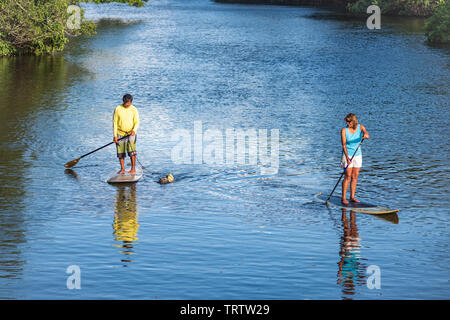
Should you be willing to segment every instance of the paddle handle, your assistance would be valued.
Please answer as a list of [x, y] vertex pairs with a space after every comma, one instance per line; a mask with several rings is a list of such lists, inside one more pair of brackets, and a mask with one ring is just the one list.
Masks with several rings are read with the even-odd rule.
[[[113, 142], [115, 141], [111, 142], [90, 152], [83, 155], [78, 159], [80, 159], [91, 154], [104, 148], [116, 142]], [[129, 137], [129, 135], [125, 135], [127, 136], [122, 137], [119, 139], [118, 139], [119, 141], [125, 138]]]
[[351, 158], [349, 164], [348, 162], [338, 181], [334, 187], [332, 191], [328, 197], [326, 201], [326, 204], [331, 197], [338, 185], [346, 171], [351, 162], [359, 149], [361, 145], [364, 140], [364, 138], [362, 138], [362, 139], [354, 153]]

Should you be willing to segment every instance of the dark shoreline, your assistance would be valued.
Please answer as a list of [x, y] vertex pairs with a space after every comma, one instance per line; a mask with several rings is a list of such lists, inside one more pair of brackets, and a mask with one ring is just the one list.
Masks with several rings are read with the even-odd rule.
[[[346, 13], [350, 16], [357, 17], [367, 16], [369, 15], [365, 12], [358, 13], [349, 11], [347, 8], [347, 4], [352, 3], [351, 1], [339, 0], [211, 0], [218, 3], [233, 4], [261, 5], [291, 6], [303, 7], [316, 7], [327, 8], [335, 10], [342, 13]], [[383, 12], [384, 16], [394, 17], [413, 18], [427, 18], [432, 15], [399, 14], [392, 12]]]
[[335, 1], [323, 0], [215, 0], [213, 1], [221, 3], [240, 4], [251, 4], [272, 5], [295, 6], [323, 6], [333, 8], [342, 8], [342, 3], [336, 3]]
[[[401, 6], [395, 3], [382, 8], [383, 16], [395, 18], [421, 18], [426, 19], [425, 23], [424, 34], [427, 38], [426, 43], [435, 46], [448, 48], [450, 44], [449, 31], [449, 24], [444, 21], [450, 12], [450, 0], [440, 3], [436, 0], [430, 0], [432, 4], [421, 2], [418, 6], [411, 0], [406, 2]], [[353, 3], [352, 0], [213, 0], [214, 2], [226, 4], [268, 5], [307, 7], [313, 7], [332, 10], [336, 12], [337, 14], [351, 18], [359, 19], [368, 17], [364, 5], [364, 0], [355, 0]]]

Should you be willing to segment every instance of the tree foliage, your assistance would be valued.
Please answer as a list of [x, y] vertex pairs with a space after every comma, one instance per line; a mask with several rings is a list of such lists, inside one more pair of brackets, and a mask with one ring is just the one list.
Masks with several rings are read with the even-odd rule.
[[430, 42], [439, 43], [450, 43], [450, 1], [448, 0], [441, 3], [436, 9], [433, 15], [427, 20], [426, 27], [426, 36]]
[[390, 15], [409, 16], [421, 16], [426, 17], [432, 15], [434, 11], [440, 3], [444, 2], [444, 0], [358, 0], [354, 1], [349, 1], [347, 5], [348, 10], [353, 13], [358, 14], [366, 14], [366, 10], [368, 6], [372, 5], [376, 5], [380, 7], [382, 14]]
[[49, 54], [63, 50], [65, 45], [71, 36], [95, 34], [95, 23], [83, 19], [83, 11], [80, 12], [81, 15], [80, 28], [69, 28], [67, 23], [71, 15], [67, 10], [69, 5], [78, 4], [81, 2], [105, 3], [114, 2], [127, 3], [134, 6], [141, 6], [149, 0], [86, 0], [82, 1], [74, 0], [0, 0], [0, 56], [5, 55], [32, 54], [38, 55], [43, 54]]
[[[142, 7], [148, 0], [85, 0], [80, 2], [92, 2], [99, 4], [100, 3], [108, 3], [112, 2], [123, 3], [127, 3], [130, 5], [138, 7]], [[75, 2], [79, 2], [80, 1], [73, 1]]]
[[421, 16], [428, 17], [425, 28], [427, 38], [430, 43], [450, 43], [450, 0], [358, 0], [355, 2], [347, 4], [347, 7], [351, 13], [358, 14], [366, 14], [366, 10], [369, 5], [374, 4], [380, 7], [382, 14], [410, 16]]

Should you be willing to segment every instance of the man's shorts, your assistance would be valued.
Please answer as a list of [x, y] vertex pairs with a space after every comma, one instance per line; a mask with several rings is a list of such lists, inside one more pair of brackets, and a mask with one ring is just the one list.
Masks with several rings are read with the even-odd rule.
[[[134, 156], [137, 154], [136, 149], [136, 144], [137, 136], [135, 135], [133, 136], [128, 136], [128, 137], [118, 141], [116, 145], [117, 153], [117, 157], [120, 158], [125, 158], [127, 153], [129, 157]], [[118, 140], [124, 136], [118, 135], [117, 136]]]
[[[362, 166], [362, 155], [357, 155], [359, 156], [355, 156], [351, 162], [348, 168], [361, 168]], [[341, 160], [341, 168], [344, 169], [347, 165], [347, 163], [345, 155], [343, 153]]]

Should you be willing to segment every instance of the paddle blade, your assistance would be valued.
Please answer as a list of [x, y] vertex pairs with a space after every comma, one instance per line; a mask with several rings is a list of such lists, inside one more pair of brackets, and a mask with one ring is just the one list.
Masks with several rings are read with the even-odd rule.
[[68, 162], [64, 165], [66, 168], [70, 168], [74, 166], [79, 162], [80, 158], [73, 160]]

